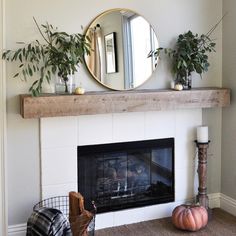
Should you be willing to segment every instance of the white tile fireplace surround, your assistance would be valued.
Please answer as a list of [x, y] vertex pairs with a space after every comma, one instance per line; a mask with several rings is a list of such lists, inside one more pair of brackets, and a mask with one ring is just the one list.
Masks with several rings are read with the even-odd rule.
[[196, 193], [197, 177], [195, 165], [195, 146], [194, 141], [196, 137], [196, 127], [202, 124], [202, 109], [187, 109], [181, 110], [150, 112], [141, 112], [116, 114], [94, 115], [71, 117], [41, 118], [40, 126], [41, 154], [41, 182], [42, 198], [46, 198], [61, 195], [67, 195], [69, 191], [77, 191], [77, 146], [85, 145], [111, 143], [132, 141], [175, 137], [175, 202], [113, 212], [98, 214], [96, 220], [96, 229], [115, 226], [170, 216], [174, 206], [193, 198]]

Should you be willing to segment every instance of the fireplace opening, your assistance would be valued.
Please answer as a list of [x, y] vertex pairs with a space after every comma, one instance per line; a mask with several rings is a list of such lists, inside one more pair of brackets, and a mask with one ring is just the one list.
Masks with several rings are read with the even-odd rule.
[[82, 193], [87, 202], [95, 201], [97, 206], [98, 213], [130, 208], [170, 202], [174, 201], [174, 138], [162, 139], [142, 141], [96, 145], [78, 146], [78, 191]]

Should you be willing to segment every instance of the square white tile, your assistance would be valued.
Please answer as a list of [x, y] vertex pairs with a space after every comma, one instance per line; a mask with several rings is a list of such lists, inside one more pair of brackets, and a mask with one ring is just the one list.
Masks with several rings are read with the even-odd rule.
[[189, 168], [194, 165], [194, 161], [196, 157], [196, 146], [194, 141], [196, 138], [196, 127], [202, 124], [202, 110], [200, 109], [187, 109], [185, 110], [180, 110], [176, 111], [176, 129], [175, 134], [176, 132], [175, 141], [175, 165], [177, 169], [182, 168]]
[[129, 224], [145, 221], [171, 216], [172, 211], [175, 204], [174, 202], [170, 202], [172, 203], [159, 204], [143, 207], [114, 212], [114, 226]]
[[77, 181], [73, 183], [61, 184], [55, 185], [51, 185], [43, 186], [42, 189], [42, 199], [46, 199], [51, 197], [60, 196], [68, 196], [69, 192], [72, 191], [78, 191]]
[[41, 148], [50, 148], [69, 147], [73, 147], [77, 145], [77, 118], [75, 117], [54, 117], [52, 118], [41, 118], [40, 121], [40, 134]]
[[112, 212], [107, 212], [109, 213], [105, 213], [97, 214], [96, 217], [95, 228], [96, 230], [110, 227], [114, 227], [114, 213]]
[[42, 168], [41, 172], [42, 178], [42, 186], [47, 185], [64, 184], [68, 182], [73, 182], [77, 181], [77, 149], [75, 145], [73, 148], [64, 148], [42, 149], [41, 156], [41, 164]]
[[195, 142], [194, 144], [193, 140], [188, 140], [187, 138], [183, 137], [180, 139], [181, 138], [177, 135], [178, 138], [175, 139], [175, 167], [178, 169], [182, 168], [186, 168], [190, 167], [194, 165], [194, 161], [196, 158], [197, 153], [196, 151]]
[[113, 142], [121, 142], [132, 141], [143, 140], [145, 139], [144, 134], [144, 113], [142, 112], [134, 112], [132, 113], [121, 113], [113, 114]]
[[176, 110], [176, 134], [180, 139], [183, 137], [184, 137], [189, 140], [193, 140], [193, 142], [196, 138], [196, 127], [202, 124], [202, 110], [200, 109], [186, 109], [184, 110]]
[[175, 111], [157, 111], [155, 112], [146, 112], [145, 115], [145, 138], [148, 139], [157, 139], [173, 137], [175, 136]]
[[179, 201], [187, 199], [191, 199], [195, 196], [196, 192], [196, 185], [195, 181], [197, 181], [196, 176], [196, 171], [194, 167], [192, 165], [192, 167], [181, 169], [175, 169], [175, 201]]
[[77, 144], [80, 145], [87, 145], [96, 144], [111, 143], [112, 141], [112, 114], [104, 114], [100, 115], [91, 115], [79, 116], [78, 119], [78, 140]]

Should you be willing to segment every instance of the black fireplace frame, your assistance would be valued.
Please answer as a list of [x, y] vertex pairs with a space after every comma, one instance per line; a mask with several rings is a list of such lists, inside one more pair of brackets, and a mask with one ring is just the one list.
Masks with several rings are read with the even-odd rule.
[[[159, 198], [136, 202], [126, 204], [121, 206], [112, 206], [112, 210], [109, 206], [105, 207], [101, 207], [97, 206], [97, 212], [99, 213], [133, 208], [146, 206], [165, 203], [172, 202], [176, 201], [175, 200], [175, 146], [175, 142], [174, 138], [167, 138], [163, 139], [156, 139], [140, 141], [136, 141], [121, 143], [116, 143], [100, 144], [80, 146], [77, 147], [77, 155], [78, 159], [77, 163], [78, 177], [78, 191], [83, 194], [79, 186], [79, 180], [84, 178], [79, 171], [80, 160], [79, 156], [85, 155], [85, 156], [91, 153], [91, 147], [93, 150], [93, 154], [98, 154], [106, 152], [107, 153], [116, 151], [118, 152], [126, 149], [130, 150], [140, 148], [159, 148], [172, 147], [172, 173], [171, 177], [172, 185], [171, 194], [169, 197]], [[90, 201], [95, 199], [85, 199], [85, 203]]]

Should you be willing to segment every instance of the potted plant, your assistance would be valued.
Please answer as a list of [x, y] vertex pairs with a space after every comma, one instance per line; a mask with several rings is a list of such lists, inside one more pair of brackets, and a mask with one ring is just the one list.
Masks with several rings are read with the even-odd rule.
[[178, 37], [174, 49], [170, 48], [158, 48], [150, 52], [148, 56], [149, 57], [153, 56], [156, 61], [162, 51], [169, 56], [172, 60], [172, 71], [175, 77], [175, 84], [182, 84], [184, 89], [191, 89], [191, 76], [192, 72], [195, 72], [201, 76], [204, 72], [208, 71], [210, 64], [208, 60], [208, 53], [215, 52], [215, 48], [216, 44], [212, 38], [210, 37], [212, 33], [220, 23], [226, 14], [219, 20], [219, 22], [211, 28], [207, 34], [200, 34], [202, 35], [192, 33], [192, 31], [188, 31], [187, 33], [181, 34]]
[[16, 77], [23, 75], [24, 80], [38, 73], [39, 77], [33, 83], [29, 89], [33, 96], [38, 96], [42, 90], [42, 85], [45, 81], [50, 83], [53, 75], [59, 76], [64, 83], [64, 92], [69, 93], [68, 83], [70, 75], [75, 73], [78, 69], [79, 64], [82, 63], [85, 54], [90, 54], [90, 39], [86, 36], [78, 33], [74, 34], [69, 34], [65, 32], [61, 32], [48, 23], [44, 25], [42, 23], [41, 29], [35, 19], [33, 19], [43, 39], [43, 44], [37, 40], [31, 43], [23, 45], [23, 47], [16, 50], [7, 50], [3, 53], [2, 58], [8, 61], [19, 61], [19, 71], [13, 76]]
[[182, 84], [185, 89], [187, 88], [190, 89], [191, 87], [191, 72], [195, 72], [202, 75], [202, 73], [207, 71], [210, 64], [208, 61], [208, 53], [215, 51], [215, 44], [211, 38], [209, 37], [209, 33], [205, 35], [205, 34], [200, 35], [194, 34], [190, 31], [186, 33], [179, 35], [174, 49], [168, 48], [159, 48], [152, 52], [151, 53], [152, 56], [153, 54], [156, 60], [159, 56], [162, 49], [166, 55], [167, 54], [172, 60], [172, 70], [175, 77], [175, 84]]

